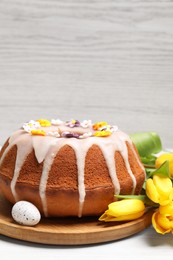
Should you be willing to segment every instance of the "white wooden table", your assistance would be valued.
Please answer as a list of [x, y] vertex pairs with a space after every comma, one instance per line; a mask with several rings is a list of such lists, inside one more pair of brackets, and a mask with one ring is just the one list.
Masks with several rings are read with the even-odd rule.
[[[29, 0], [0, 0], [0, 144], [4, 142], [7, 137], [23, 123], [31, 119], [46, 118], [59, 118], [66, 120], [73, 118], [80, 120], [84, 119], [101, 120], [116, 124], [121, 129], [128, 133], [139, 131], [157, 131], [161, 137], [164, 147], [173, 148], [173, 26], [173, 2], [169, 0], [164, 1], [120, 0], [81, 0]], [[115, 242], [95, 246], [75, 247], [42, 246], [18, 241], [0, 235], [0, 247], [5, 259], [14, 255], [21, 259], [29, 259], [41, 256], [44, 260], [56, 255], [59, 259], [80, 259], [84, 256], [113, 259], [117, 256], [121, 259], [128, 259], [132, 255], [134, 259], [138, 259], [145, 254], [146, 258], [150, 256], [168, 256], [172, 254], [173, 238], [172, 234], [161, 236], [155, 233], [151, 227], [143, 232], [130, 238]]]

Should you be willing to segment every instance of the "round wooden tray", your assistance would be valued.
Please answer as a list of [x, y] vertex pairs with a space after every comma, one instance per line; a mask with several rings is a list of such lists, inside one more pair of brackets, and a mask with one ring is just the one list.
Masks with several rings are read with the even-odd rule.
[[151, 211], [146, 212], [142, 217], [134, 221], [123, 223], [107, 223], [99, 222], [97, 218], [91, 217], [79, 218], [53, 218], [49, 219], [44, 217], [37, 226], [33, 227], [29, 227], [20, 225], [14, 222], [11, 216], [12, 205], [5, 200], [0, 193], [0, 234], [13, 238], [31, 242], [46, 244], [57, 245], [79, 245], [100, 243], [105, 242], [112, 241], [127, 237], [132, 235], [141, 231], [147, 227], [151, 224], [151, 217], [153, 212]]

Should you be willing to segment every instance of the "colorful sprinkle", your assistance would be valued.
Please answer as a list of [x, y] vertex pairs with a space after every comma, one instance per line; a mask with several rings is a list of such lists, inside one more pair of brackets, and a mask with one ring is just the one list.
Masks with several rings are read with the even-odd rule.
[[70, 138], [79, 138], [79, 134], [78, 133], [68, 132], [62, 132], [61, 136], [63, 137]]
[[118, 127], [116, 126], [111, 126], [110, 129], [111, 132], [114, 132], [118, 130]]
[[58, 126], [63, 124], [64, 122], [59, 119], [52, 119], [51, 122], [52, 125]]
[[39, 129], [40, 127], [40, 123], [36, 121], [32, 120], [31, 119], [28, 123], [24, 123], [23, 126], [22, 126], [25, 131], [29, 133], [31, 132], [31, 130], [35, 129]]
[[[59, 119], [53, 119], [49, 121], [50, 120], [44, 119], [40, 119], [36, 121], [32, 120], [31, 120], [27, 123], [23, 124], [23, 129], [28, 133], [33, 134], [31, 135], [51, 136], [57, 138], [63, 137], [66, 138], [73, 138], [82, 139], [94, 136], [97, 137], [104, 137], [109, 136], [114, 132], [118, 130], [118, 127], [109, 125], [107, 122], [101, 121], [94, 124], [93, 125], [91, 120], [84, 120], [81, 122], [78, 120], [73, 119], [69, 121], [65, 122], [64, 122]], [[75, 128], [73, 127], [81, 127], [77, 130], [79, 131], [77, 131], [70, 128]], [[80, 128], [82, 128], [86, 129], [85, 131], [81, 129]], [[44, 130], [42, 129], [44, 126], [45, 128]], [[46, 129], [46, 127], [51, 127], [49, 128]], [[87, 129], [88, 127], [88, 131], [87, 133]]]
[[77, 120], [72, 119], [71, 121], [67, 121], [65, 124], [65, 125], [71, 127], [69, 128], [78, 127], [80, 126], [80, 122]]
[[108, 125], [108, 123], [106, 122], [98, 122], [94, 124], [93, 125], [93, 129], [96, 130], [100, 130], [100, 128], [101, 128]]
[[80, 125], [82, 126], [80, 127], [87, 128], [91, 126], [92, 126], [92, 121], [90, 120], [84, 120]]
[[79, 137], [79, 139], [84, 139], [92, 136], [93, 135], [92, 132], [86, 132], [88, 133], [81, 134]]
[[36, 121], [39, 122], [42, 127], [47, 127], [51, 126], [51, 122], [48, 120], [44, 119], [40, 119]]
[[101, 131], [96, 131], [93, 135], [97, 137], [104, 137], [109, 136], [113, 133], [112, 132], [107, 130], [108, 131], [103, 131], [105, 130]]
[[49, 131], [47, 134], [47, 135], [58, 138], [60, 137], [60, 135], [58, 131]]
[[45, 136], [46, 134], [47, 133], [43, 130], [40, 129], [36, 130], [38, 129], [35, 129], [31, 130], [31, 132], [32, 135], [36, 135]]

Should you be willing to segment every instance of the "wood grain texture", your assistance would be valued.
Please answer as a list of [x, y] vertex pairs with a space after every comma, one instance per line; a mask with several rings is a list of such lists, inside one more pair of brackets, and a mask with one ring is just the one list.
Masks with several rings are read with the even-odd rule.
[[151, 221], [153, 210], [148, 211], [141, 217], [135, 220], [127, 222], [105, 223], [99, 222], [97, 218], [55, 218], [50, 219], [42, 218], [39, 224], [33, 227], [25, 226], [20, 225], [14, 222], [11, 215], [11, 210], [12, 206], [7, 202], [0, 193], [0, 234], [8, 236], [8, 237], [30, 242], [45, 244], [56, 245], [84, 245], [101, 243], [106, 242], [114, 241], [131, 236], [143, 230], [151, 225]]
[[137, 131], [158, 131], [165, 147], [173, 147], [173, 133], [172, 129], [173, 99], [173, 2], [169, 0], [148, 1], [136, 0], [127, 1], [123, 0], [81, 0], [60, 0], [0, 0], [0, 128], [1, 142], [4, 142], [8, 135], [26, 121], [43, 117], [50, 118], [59, 117], [65, 120], [72, 118], [83, 119], [104, 120], [116, 124], [123, 130], [129, 133]]

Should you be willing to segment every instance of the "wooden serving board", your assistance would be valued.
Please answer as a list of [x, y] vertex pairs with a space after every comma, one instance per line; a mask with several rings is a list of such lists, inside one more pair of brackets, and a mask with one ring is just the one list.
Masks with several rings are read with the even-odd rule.
[[33, 227], [29, 227], [20, 225], [14, 222], [11, 216], [12, 205], [6, 201], [0, 193], [0, 234], [13, 238], [26, 241], [45, 244], [58, 245], [79, 245], [99, 243], [111, 241], [116, 240], [130, 236], [141, 231], [147, 227], [151, 224], [151, 217], [153, 212], [149, 211], [143, 216], [137, 220], [124, 223], [107, 223], [99, 222], [97, 218], [91, 217], [79, 218], [53, 218], [49, 219], [44, 217], [37, 226]]

